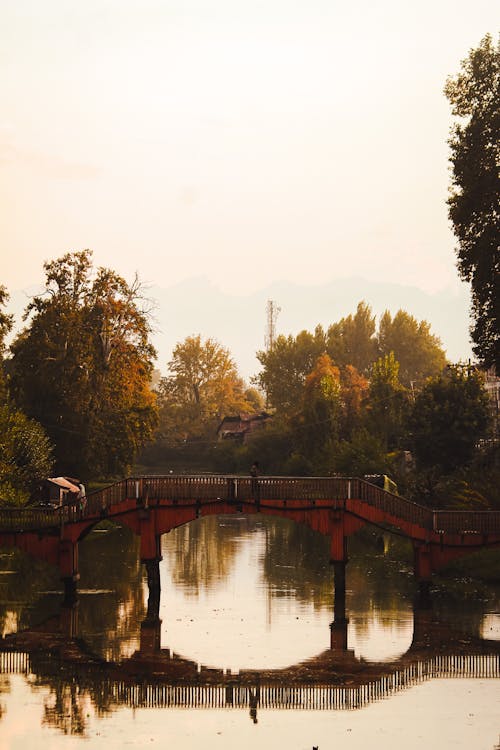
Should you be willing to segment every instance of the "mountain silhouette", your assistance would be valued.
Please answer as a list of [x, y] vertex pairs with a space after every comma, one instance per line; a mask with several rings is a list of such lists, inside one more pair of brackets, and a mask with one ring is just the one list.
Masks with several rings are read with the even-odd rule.
[[[305, 329], [311, 331], [319, 324], [325, 327], [356, 311], [357, 304], [363, 300], [369, 304], [377, 318], [387, 309], [394, 315], [400, 307], [418, 320], [424, 319], [431, 325], [431, 332], [440, 339], [450, 361], [466, 360], [472, 357], [469, 329], [469, 291], [465, 284], [436, 293], [428, 293], [416, 287], [367, 280], [359, 277], [332, 280], [320, 285], [303, 285], [282, 281], [276, 281], [250, 294], [241, 294], [237, 288], [231, 293], [224, 292], [206, 277], [193, 277], [172, 286], [151, 285], [146, 288], [146, 295], [155, 302], [152, 339], [158, 354], [157, 367], [164, 375], [175, 345], [190, 335], [201, 334], [202, 338], [214, 338], [229, 350], [242, 377], [247, 381], [260, 370], [260, 365], [254, 354], [265, 347], [267, 300], [273, 299], [280, 308], [276, 326], [276, 334], [295, 335]], [[42, 290], [34, 288], [13, 291], [5, 312], [14, 313], [16, 332], [23, 327], [22, 314], [31, 297]]]

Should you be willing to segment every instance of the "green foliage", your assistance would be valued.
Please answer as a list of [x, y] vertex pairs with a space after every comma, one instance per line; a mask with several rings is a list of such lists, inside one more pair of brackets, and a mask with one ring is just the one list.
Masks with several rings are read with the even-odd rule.
[[348, 383], [347, 367], [354, 368], [358, 382], [357, 386], [362, 392], [366, 387], [359, 378], [370, 373], [373, 365], [379, 357], [393, 353], [400, 364], [400, 384], [419, 386], [427, 377], [439, 374], [446, 364], [446, 358], [438, 338], [431, 334], [429, 324], [425, 321], [418, 322], [414, 317], [399, 309], [393, 319], [388, 311], [382, 316], [377, 334], [375, 320], [370, 307], [364, 302], [359, 302], [355, 315], [350, 315], [329, 326], [327, 333], [319, 325], [313, 333], [304, 330], [296, 336], [278, 336], [271, 350], [258, 352], [257, 357], [263, 367], [255, 381], [266, 394], [270, 404], [278, 413], [291, 415], [295, 414], [302, 399], [306, 378], [314, 367], [319, 356], [326, 353], [341, 372], [341, 379]]
[[439, 375], [446, 365], [446, 358], [440, 340], [430, 333], [430, 325], [425, 321], [418, 322], [415, 318], [403, 310], [399, 310], [394, 317], [387, 310], [382, 316], [379, 324], [378, 341], [378, 347], [381, 355], [388, 355], [392, 352], [399, 365], [399, 380], [404, 386], [421, 385], [427, 378]]
[[322, 354], [317, 360], [313, 369], [306, 378], [302, 400], [302, 407], [297, 420], [298, 424], [301, 428], [300, 435], [300, 443], [303, 454], [310, 456], [317, 456], [329, 450], [329, 444], [337, 436], [341, 409], [341, 394], [340, 373], [327, 354]]
[[165, 437], [170, 444], [196, 439], [215, 440], [217, 426], [224, 416], [253, 411], [252, 405], [257, 401], [255, 394], [246, 395], [243, 379], [238, 376], [237, 370], [228, 350], [216, 341], [210, 338], [205, 341], [198, 335], [188, 337], [175, 347], [172, 359], [168, 365], [170, 375], [162, 379], [159, 388], [160, 418], [160, 434]]
[[6, 501], [13, 504], [24, 504], [39, 482], [49, 476], [53, 468], [52, 447], [48, 438], [42, 427], [34, 421], [29, 419], [22, 413], [11, 408], [7, 405], [2, 405], [0, 409], [0, 500]]
[[314, 335], [304, 330], [295, 337], [281, 335], [277, 337], [271, 349], [267, 351], [259, 351], [256, 355], [263, 368], [256, 381], [260, 388], [266, 393], [270, 405], [283, 414], [294, 412], [301, 400], [306, 377], [311, 372], [318, 357], [324, 352], [326, 347], [325, 336], [322, 328], [318, 326]]
[[457, 121], [452, 130], [450, 140], [452, 172], [452, 186], [449, 201], [449, 214], [458, 242], [457, 251], [458, 269], [462, 278], [471, 283], [473, 320], [472, 335], [476, 353], [488, 366], [495, 365], [500, 372], [500, 256], [498, 244], [500, 231], [500, 183], [498, 169], [500, 160], [500, 41], [494, 46], [491, 36], [487, 34], [476, 49], [472, 49], [462, 64], [460, 74], [447, 80], [445, 92]]
[[382, 440], [386, 451], [391, 451], [398, 447], [403, 431], [403, 423], [408, 403], [408, 398], [406, 390], [399, 381], [399, 365], [392, 352], [379, 358], [372, 366], [370, 378], [367, 424], [371, 432]]
[[358, 304], [355, 315], [350, 315], [331, 325], [328, 329], [326, 350], [334, 362], [340, 367], [352, 365], [360, 372], [364, 373], [368, 371], [370, 365], [377, 356], [377, 342], [375, 336], [376, 327], [375, 320], [369, 305], [363, 301]]
[[447, 374], [430, 380], [417, 396], [409, 420], [409, 427], [414, 451], [419, 468], [445, 474], [463, 467], [471, 462], [479, 440], [486, 435], [490, 421], [488, 398], [484, 389], [481, 375], [475, 371], [468, 371], [458, 368], [450, 368]]
[[32, 300], [25, 314], [29, 326], [16, 338], [11, 348], [11, 392], [16, 402], [25, 412], [43, 425], [54, 443], [58, 469], [61, 473], [87, 476], [120, 474], [128, 469], [136, 452], [150, 437], [156, 422], [155, 398], [150, 388], [154, 350], [149, 341], [150, 327], [148, 310], [138, 281], [129, 284], [114, 272], [106, 268], [93, 269], [90, 250], [68, 254], [57, 260], [45, 264], [46, 292]]
[[370, 432], [365, 428], [361, 428], [353, 434], [349, 441], [341, 440], [336, 449], [334, 461], [334, 468], [337, 473], [349, 476], [361, 476], [369, 474], [391, 473], [391, 468], [387, 456], [384, 443], [381, 438]]
[[5, 338], [12, 329], [13, 321], [13, 317], [3, 312], [2, 308], [3, 308], [9, 299], [9, 295], [6, 289], [3, 285], [0, 285], [0, 402], [3, 402], [7, 397], [7, 390], [4, 366], [5, 344]]

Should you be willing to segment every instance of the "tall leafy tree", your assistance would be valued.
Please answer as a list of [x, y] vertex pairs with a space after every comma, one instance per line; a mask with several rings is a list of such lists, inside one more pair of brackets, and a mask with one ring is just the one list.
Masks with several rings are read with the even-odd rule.
[[495, 47], [491, 35], [486, 35], [477, 48], [470, 51], [468, 57], [462, 61], [460, 72], [447, 80], [445, 92], [457, 120], [452, 129], [449, 143], [451, 151], [452, 179], [451, 194], [449, 200], [449, 214], [458, 242], [457, 250], [458, 268], [461, 277], [472, 285], [472, 335], [475, 353], [488, 365], [495, 365], [500, 372], [500, 178], [499, 174], [500, 154], [500, 37]]
[[304, 385], [300, 418], [298, 422], [301, 438], [302, 452], [317, 464], [321, 465], [330, 452], [333, 440], [337, 437], [340, 426], [341, 408], [341, 393], [340, 372], [327, 354], [322, 354], [318, 358], [313, 369], [307, 377]]
[[342, 426], [342, 438], [349, 438], [356, 429], [360, 426], [363, 416], [366, 398], [369, 392], [369, 381], [362, 375], [351, 365], [347, 365], [341, 372], [342, 400], [342, 409], [343, 413]]
[[381, 357], [371, 366], [367, 422], [371, 433], [379, 437], [386, 451], [392, 450], [398, 446], [398, 441], [402, 433], [402, 428], [407, 402], [406, 391], [399, 379], [399, 365], [392, 352]]
[[90, 476], [119, 474], [127, 470], [139, 448], [150, 438], [156, 422], [155, 397], [150, 388], [154, 350], [149, 341], [150, 325], [147, 303], [143, 298], [139, 282], [128, 283], [113, 271], [105, 268], [94, 270], [90, 250], [67, 254], [59, 259], [45, 264], [46, 282], [45, 293], [34, 298], [25, 313], [28, 324], [12, 344], [11, 379], [12, 392], [20, 408], [43, 425], [54, 442], [58, 469], [63, 472]]
[[319, 325], [313, 334], [305, 330], [301, 332], [295, 337], [291, 335], [287, 336], [282, 335], [278, 336], [270, 350], [257, 352], [257, 358], [262, 365], [263, 369], [256, 379], [257, 384], [267, 395], [269, 404], [282, 414], [296, 412], [300, 400], [307, 375], [311, 372], [317, 359], [326, 349], [325, 333]]
[[12, 316], [5, 313], [2, 309], [8, 301], [9, 296], [5, 287], [0, 285], [0, 501], [18, 504], [26, 502], [40, 480], [48, 476], [53, 466], [52, 446], [44, 430], [37, 422], [29, 419], [11, 403], [8, 392], [8, 385], [4, 365], [4, 357], [6, 352], [5, 339], [12, 328], [13, 321]]
[[449, 472], [467, 465], [473, 457], [477, 443], [487, 432], [490, 421], [489, 405], [481, 374], [474, 370], [468, 371], [462, 368], [450, 368], [447, 373], [429, 381], [417, 396], [409, 418], [409, 424], [414, 450], [420, 469], [437, 468], [443, 472]]
[[172, 442], [202, 438], [214, 439], [216, 428], [223, 416], [253, 411], [252, 404], [245, 394], [245, 383], [239, 376], [234, 362], [228, 350], [211, 337], [203, 341], [200, 335], [188, 337], [175, 347], [171, 361], [168, 363], [169, 375], [162, 379], [159, 390], [160, 400], [160, 431]]
[[439, 339], [430, 333], [430, 325], [425, 321], [417, 321], [414, 317], [403, 310], [399, 310], [393, 318], [388, 310], [382, 316], [379, 323], [378, 342], [379, 351], [382, 356], [388, 355], [393, 351], [395, 359], [399, 364], [399, 379], [402, 384], [408, 387], [413, 383], [419, 385], [423, 383], [427, 378], [435, 376], [441, 373], [446, 364], [446, 356]]
[[376, 321], [369, 305], [362, 300], [357, 307], [356, 313], [343, 318], [329, 327], [327, 333], [327, 352], [335, 363], [339, 366], [352, 365], [360, 372], [367, 372], [371, 363], [377, 358], [377, 345], [375, 336], [376, 326]]
[[25, 503], [41, 481], [51, 475], [53, 465], [52, 446], [43, 428], [36, 421], [28, 419], [21, 411], [15, 409], [8, 405], [2, 405], [0, 409], [0, 501], [6, 501], [12, 504], [21, 504]]
[[0, 285], [0, 403], [4, 402], [7, 397], [7, 392], [4, 365], [4, 360], [6, 348], [5, 343], [5, 339], [12, 329], [13, 321], [13, 316], [5, 313], [3, 309], [8, 301], [9, 295], [5, 286]]

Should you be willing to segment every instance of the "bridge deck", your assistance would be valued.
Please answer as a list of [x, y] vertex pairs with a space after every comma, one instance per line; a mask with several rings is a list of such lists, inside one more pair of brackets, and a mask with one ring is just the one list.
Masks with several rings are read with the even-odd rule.
[[219, 475], [189, 476], [168, 475], [131, 477], [89, 494], [85, 511], [81, 512], [74, 507], [66, 506], [58, 508], [0, 508], [0, 533], [15, 531], [56, 531], [61, 524], [96, 519], [109, 514], [127, 501], [132, 500], [139, 504], [150, 506], [200, 508], [210, 505], [231, 503], [241, 505], [243, 510], [284, 511], [303, 511], [324, 508], [353, 510], [357, 502], [381, 512], [387, 517], [437, 534], [500, 534], [500, 511], [435, 510], [386, 491], [359, 478], [339, 477], [261, 477], [257, 480], [247, 477]]

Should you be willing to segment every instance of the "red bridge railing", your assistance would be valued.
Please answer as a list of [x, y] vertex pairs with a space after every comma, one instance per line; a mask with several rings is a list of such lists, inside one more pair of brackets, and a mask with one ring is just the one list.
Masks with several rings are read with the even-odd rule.
[[434, 510], [386, 491], [362, 479], [345, 477], [261, 477], [257, 478], [219, 475], [188, 476], [170, 475], [131, 477], [89, 494], [84, 512], [72, 505], [58, 508], [0, 508], [0, 532], [58, 528], [61, 523], [106, 515], [111, 509], [126, 500], [136, 500], [139, 505], [163, 501], [184, 505], [234, 501], [253, 504], [260, 502], [268, 507], [274, 503], [290, 502], [293, 507], [313, 507], [317, 502], [343, 508], [349, 500], [358, 500], [380, 510], [392, 519], [409, 522], [431, 531], [456, 534], [475, 533], [483, 534], [500, 533], [500, 511], [448, 511]]

